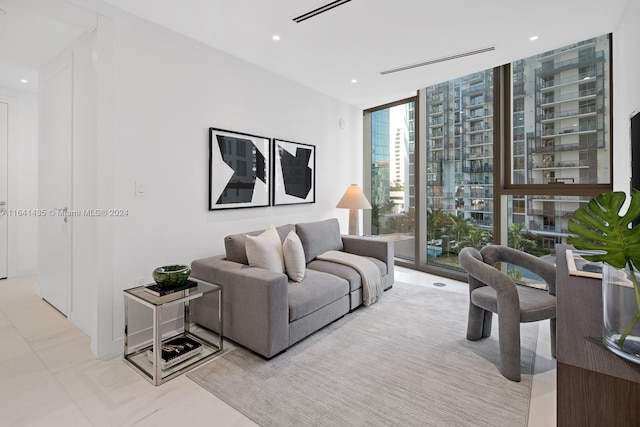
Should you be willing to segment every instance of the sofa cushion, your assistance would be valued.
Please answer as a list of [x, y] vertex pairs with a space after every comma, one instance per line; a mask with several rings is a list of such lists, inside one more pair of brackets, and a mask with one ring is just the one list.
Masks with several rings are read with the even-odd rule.
[[[248, 265], [248, 260], [246, 254], [246, 235], [260, 235], [264, 230], [251, 231], [253, 232], [234, 234], [226, 236], [224, 240], [226, 252], [226, 259], [232, 261], [247, 265]], [[277, 229], [281, 242], [284, 241], [289, 232], [295, 229], [294, 225], [290, 224], [288, 224], [281, 226], [275, 228]]]
[[[307, 269], [324, 272], [330, 274], [340, 277], [348, 281], [350, 286], [350, 291], [352, 292], [362, 287], [362, 283], [360, 275], [355, 269], [349, 266], [329, 261], [321, 260], [316, 259], [307, 264]], [[383, 277], [387, 274], [387, 267], [385, 263], [376, 258], [368, 257], [362, 257], [369, 260], [377, 266]]]
[[329, 220], [307, 223], [300, 223], [296, 224], [296, 231], [302, 243], [305, 254], [305, 258], [307, 263], [314, 259], [319, 255], [330, 250], [342, 250], [343, 246], [338, 220], [334, 218]]
[[248, 262], [250, 266], [262, 268], [280, 273], [284, 273], [284, 265], [282, 243], [274, 225], [270, 225], [264, 232], [256, 236], [247, 235], [245, 244]]
[[349, 293], [349, 285], [346, 280], [326, 273], [311, 270], [307, 270], [303, 281], [299, 283], [290, 282], [288, 292], [289, 314], [289, 322], [303, 317], [343, 297]]
[[301, 241], [295, 232], [296, 231], [290, 231], [282, 245], [282, 249], [286, 272], [290, 279], [296, 282], [301, 282], [304, 278], [306, 267], [305, 256]]

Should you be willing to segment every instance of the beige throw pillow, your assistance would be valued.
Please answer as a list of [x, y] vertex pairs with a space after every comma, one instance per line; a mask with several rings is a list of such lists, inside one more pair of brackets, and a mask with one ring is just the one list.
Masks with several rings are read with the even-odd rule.
[[270, 225], [264, 232], [259, 235], [255, 236], [246, 235], [246, 252], [249, 265], [262, 268], [281, 273], [284, 273], [284, 266], [282, 246], [278, 233], [274, 225]]
[[304, 250], [300, 239], [294, 231], [290, 231], [283, 244], [282, 248], [286, 272], [290, 279], [296, 282], [301, 282], [304, 278], [306, 266]]

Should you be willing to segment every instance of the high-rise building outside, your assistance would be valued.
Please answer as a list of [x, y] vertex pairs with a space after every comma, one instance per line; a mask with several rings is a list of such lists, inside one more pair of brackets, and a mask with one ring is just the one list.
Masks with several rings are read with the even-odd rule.
[[[607, 36], [601, 36], [541, 54], [513, 64], [514, 95], [513, 182], [531, 184], [568, 183], [585, 184], [610, 183], [610, 163], [608, 150], [610, 135], [609, 109], [605, 107], [609, 99], [609, 40]], [[576, 197], [553, 198], [542, 195], [533, 197], [514, 199], [523, 209], [513, 212], [512, 223], [524, 224], [524, 228], [536, 234], [547, 236], [549, 248], [554, 243], [561, 242], [568, 232], [568, 220], [583, 201]]]
[[384, 205], [389, 202], [390, 180], [390, 116], [389, 109], [384, 109], [373, 112], [371, 117], [372, 123], [372, 197], [371, 204], [379, 207]]
[[493, 224], [492, 200], [493, 192], [493, 105], [492, 101], [493, 87], [493, 70], [487, 70], [427, 88], [427, 114], [428, 136], [426, 177], [427, 205], [432, 211], [440, 210], [444, 213], [475, 220], [476, 225], [488, 227]]
[[[513, 123], [511, 154], [511, 179], [514, 184], [579, 183], [583, 184], [610, 183], [609, 154], [604, 148], [610, 146], [609, 111], [605, 106], [609, 98], [609, 36], [601, 36], [512, 63]], [[493, 138], [493, 70], [486, 70], [429, 87], [426, 91], [427, 144], [427, 161], [425, 173], [427, 205], [430, 211], [472, 219], [478, 227], [489, 229], [493, 228]], [[538, 196], [510, 197], [508, 221], [549, 239], [549, 247], [562, 241], [567, 233], [568, 219], [584, 200], [577, 197], [549, 197], [542, 194]]]
[[407, 212], [411, 209], [415, 209], [415, 135], [415, 102], [410, 102], [405, 104], [405, 114], [404, 116], [406, 121], [407, 135], [406, 166], [404, 172], [404, 188], [405, 210]]

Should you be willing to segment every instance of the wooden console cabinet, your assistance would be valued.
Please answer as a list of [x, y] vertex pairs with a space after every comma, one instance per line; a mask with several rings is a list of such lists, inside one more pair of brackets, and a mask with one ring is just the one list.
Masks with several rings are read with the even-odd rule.
[[570, 246], [558, 245], [556, 262], [557, 268], [556, 286], [557, 300], [557, 427], [587, 426], [636, 427], [640, 426], [640, 365], [627, 361], [608, 350], [602, 342], [602, 299], [601, 280], [568, 275], [565, 251]]

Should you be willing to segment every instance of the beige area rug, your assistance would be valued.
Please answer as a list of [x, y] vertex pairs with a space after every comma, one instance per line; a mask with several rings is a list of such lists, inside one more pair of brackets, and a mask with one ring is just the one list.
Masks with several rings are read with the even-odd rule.
[[398, 282], [375, 305], [361, 308], [326, 327], [271, 360], [266, 360], [243, 348], [237, 348], [189, 373], [188, 377], [262, 426], [493, 426], [526, 426], [527, 422], [538, 324], [523, 324], [521, 328], [523, 380], [519, 384], [503, 378], [497, 368], [499, 360], [496, 320], [491, 338], [471, 343], [465, 339], [468, 304], [468, 295]]

